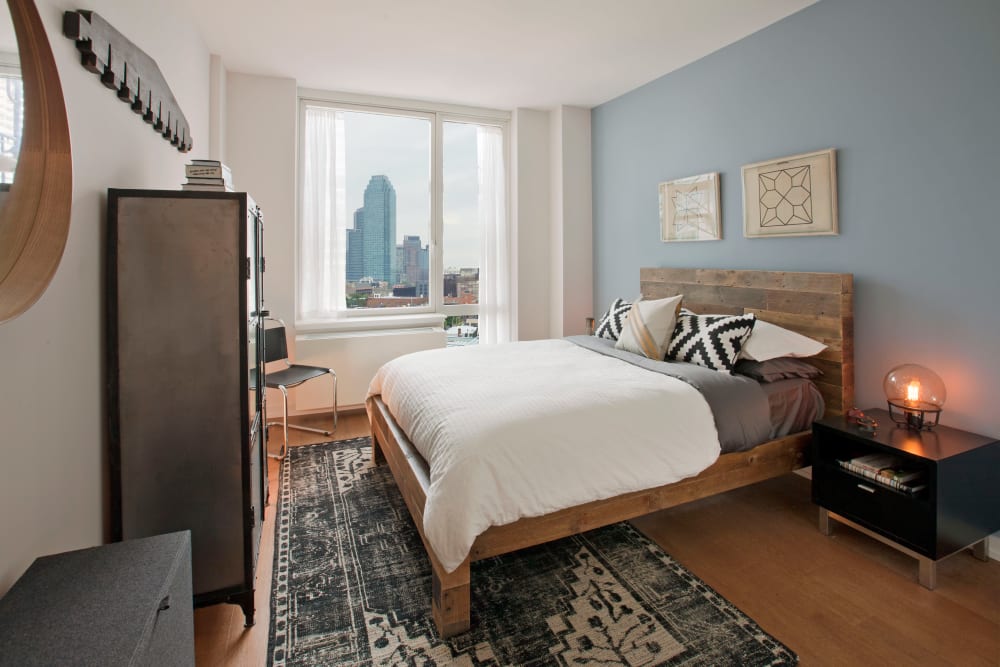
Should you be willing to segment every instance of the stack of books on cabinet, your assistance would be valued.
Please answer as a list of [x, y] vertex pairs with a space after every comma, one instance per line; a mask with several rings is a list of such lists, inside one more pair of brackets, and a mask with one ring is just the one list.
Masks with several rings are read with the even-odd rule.
[[231, 172], [229, 168], [218, 160], [196, 159], [185, 166], [187, 181], [181, 188], [187, 191], [213, 191], [230, 192], [234, 191]]
[[890, 454], [875, 453], [844, 460], [837, 460], [838, 464], [844, 469], [877, 482], [881, 485], [907, 493], [914, 494], [920, 491], [926, 487], [924, 471], [905, 464], [901, 458]]

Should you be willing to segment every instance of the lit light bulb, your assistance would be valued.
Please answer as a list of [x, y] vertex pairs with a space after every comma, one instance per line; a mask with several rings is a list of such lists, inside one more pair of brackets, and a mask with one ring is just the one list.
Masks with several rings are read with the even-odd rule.
[[946, 397], [946, 388], [940, 377], [928, 368], [915, 364], [904, 364], [893, 368], [887, 373], [883, 381], [883, 390], [888, 402], [890, 415], [896, 424], [916, 430], [928, 429], [936, 426]]

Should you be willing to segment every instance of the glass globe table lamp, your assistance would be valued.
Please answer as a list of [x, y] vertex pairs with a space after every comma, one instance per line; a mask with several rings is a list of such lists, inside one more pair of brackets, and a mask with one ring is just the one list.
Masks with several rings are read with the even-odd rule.
[[931, 429], [938, 424], [940, 414], [946, 398], [946, 388], [940, 377], [930, 369], [916, 364], [905, 364], [892, 368], [887, 374], [883, 382], [884, 393], [888, 402], [890, 415], [896, 424], [915, 430]]

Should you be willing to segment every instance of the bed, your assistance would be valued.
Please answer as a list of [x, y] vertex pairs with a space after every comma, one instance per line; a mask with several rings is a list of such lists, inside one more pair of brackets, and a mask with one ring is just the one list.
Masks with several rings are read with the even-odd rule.
[[[411, 439], [423, 443], [425, 437], [410, 420], [395, 417], [381, 394], [371, 394], [366, 403], [371, 426], [373, 462], [387, 462], [424, 542], [433, 573], [432, 615], [440, 636], [447, 637], [463, 632], [470, 627], [470, 564], [475, 561], [532, 546], [740, 487], [792, 471], [805, 465], [809, 431], [804, 430], [730, 453], [710, 452], [711, 465], [694, 460], [703, 455], [691, 450], [691, 465], [702, 472], [693, 475], [683, 464], [659, 478], [662, 482], [642, 488], [506, 522], [483, 525], [463, 537], [464, 560], [432, 530], [443, 521], [431, 522], [432, 535], [425, 532], [425, 517], [448, 512], [447, 504], [429, 502], [432, 470]], [[803, 273], [706, 269], [647, 268], [639, 271], [642, 296], [652, 300], [683, 294], [685, 307], [697, 313], [739, 314], [754, 313], [758, 318], [824, 342], [828, 348], [809, 360], [825, 373], [815, 384], [825, 403], [827, 414], [838, 414], [853, 404], [853, 282], [851, 274]], [[550, 356], [572, 365], [578, 357], [571, 342], [549, 341], [522, 346], [540, 359]], [[692, 442], [704, 437], [698, 409], [684, 402], [683, 390], [678, 390], [679, 411], [690, 415], [676, 431], [690, 432]], [[532, 421], [529, 402], [516, 406], [525, 418], [514, 426], [523, 429], [542, 428], [540, 419]], [[571, 457], [578, 471], [601, 464], [587, 459], [596, 448], [581, 447], [582, 454]], [[676, 389], [667, 381], [629, 376], [671, 392]], [[597, 425], [603, 420], [595, 418], [587, 425], [594, 439], [608, 437]], [[480, 419], [467, 410], [455, 416], [456, 423]], [[630, 456], [645, 455], [644, 447], [628, 441]], [[572, 400], [586, 403], [586, 390], [581, 389]], [[656, 460], [639, 467], [656, 472]], [[604, 365], [596, 372], [613, 373], [619, 370]], [[581, 445], [594, 445], [574, 433]], [[486, 411], [481, 418], [497, 420]], [[436, 492], [431, 500], [441, 500]], [[439, 544], [440, 555], [432, 544]]]

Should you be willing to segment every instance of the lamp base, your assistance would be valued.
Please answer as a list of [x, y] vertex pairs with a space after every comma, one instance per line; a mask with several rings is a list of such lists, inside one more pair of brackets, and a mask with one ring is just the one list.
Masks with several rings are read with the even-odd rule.
[[930, 430], [938, 425], [941, 409], [939, 408], [916, 408], [898, 404], [888, 401], [889, 411], [890, 416], [897, 425], [905, 427], [912, 430]]

